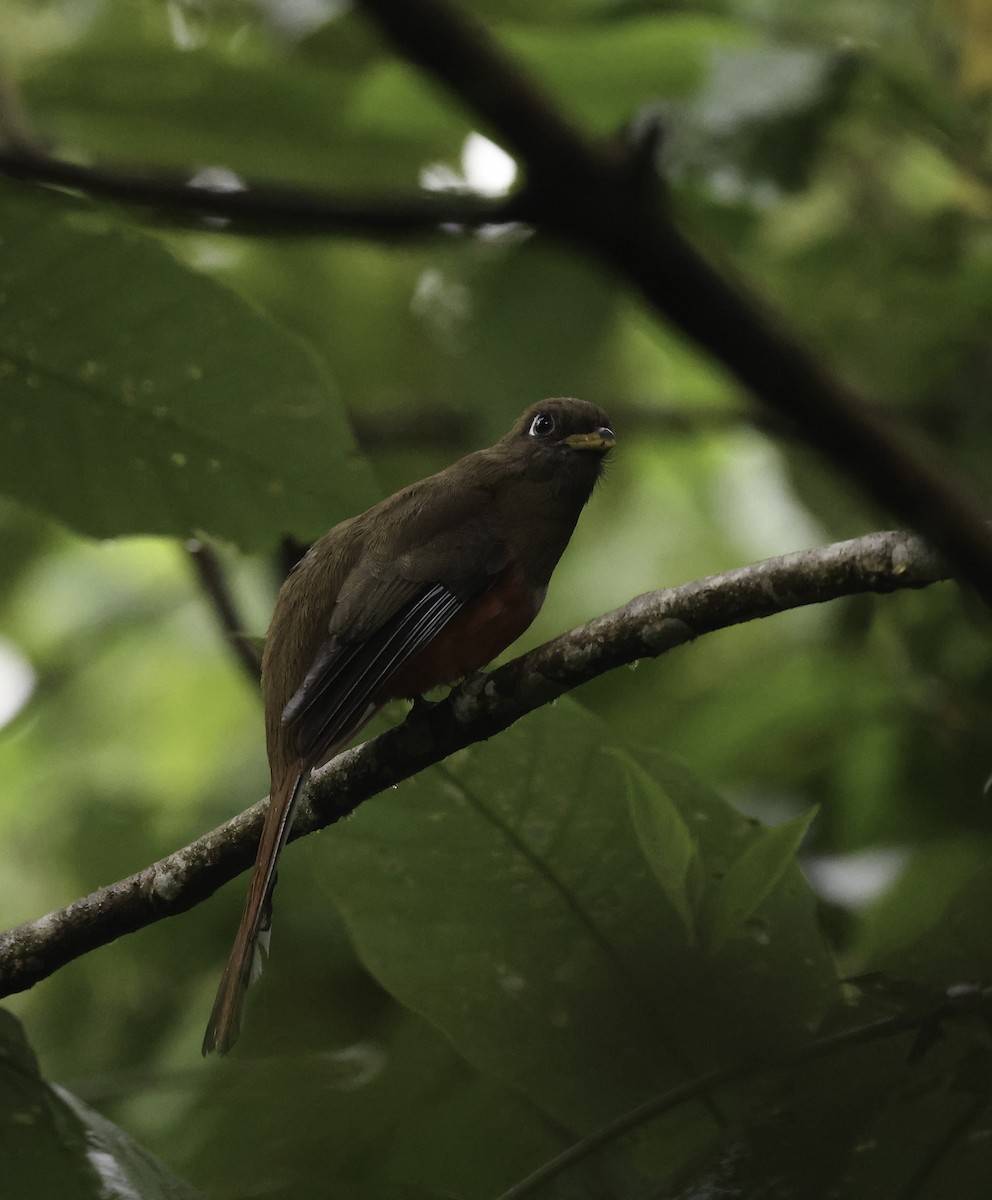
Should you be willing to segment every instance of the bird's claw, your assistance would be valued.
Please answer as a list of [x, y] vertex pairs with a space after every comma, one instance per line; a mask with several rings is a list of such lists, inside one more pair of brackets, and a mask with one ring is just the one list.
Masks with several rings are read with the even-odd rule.
[[457, 691], [462, 696], [475, 699], [481, 696], [488, 680], [488, 675], [480, 670], [475, 670], [465, 677], [458, 686]]

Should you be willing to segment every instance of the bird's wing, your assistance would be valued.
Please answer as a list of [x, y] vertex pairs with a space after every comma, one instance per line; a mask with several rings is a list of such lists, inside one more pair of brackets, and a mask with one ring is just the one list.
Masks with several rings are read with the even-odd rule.
[[328, 622], [329, 637], [319, 647], [303, 681], [282, 711], [282, 725], [292, 736], [300, 761], [314, 767], [351, 737], [369, 717], [377, 699], [391, 679], [459, 613], [492, 586], [508, 563], [505, 547], [495, 539], [489, 525], [489, 497], [482, 489], [467, 487], [439, 501], [435, 494], [428, 512], [419, 501], [419, 487], [393, 498], [389, 540], [369, 546], [342, 584]]
[[496, 577], [484, 574], [451, 586], [439, 583], [418, 585], [410, 596], [383, 624], [361, 641], [346, 641], [334, 634], [322, 645], [304, 681], [283, 710], [282, 723], [293, 736], [299, 758], [305, 764], [316, 765], [352, 735], [368, 717], [370, 708], [389, 680], [461, 610], [490, 587]]

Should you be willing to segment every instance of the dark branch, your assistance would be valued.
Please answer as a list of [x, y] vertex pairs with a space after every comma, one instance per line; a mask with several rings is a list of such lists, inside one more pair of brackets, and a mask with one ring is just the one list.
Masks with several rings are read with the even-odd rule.
[[[649, 593], [518, 658], [485, 677], [483, 688], [462, 687], [437, 706], [415, 710], [404, 723], [345, 753], [313, 779], [293, 832], [294, 839], [336, 822], [372, 796], [477, 741], [484, 740], [593, 677], [642, 658], [656, 657], [707, 633], [794, 608], [856, 594], [925, 586], [948, 576], [944, 564], [918, 537], [891, 531], [784, 556], [671, 589]], [[261, 827], [263, 801], [212, 832], [136, 874], [78, 900], [67, 907], [0, 935], [0, 996], [24, 990], [84, 953], [163, 918], [188, 910], [250, 865]]]
[[202, 589], [209, 601], [224, 634], [235, 655], [254, 683], [258, 684], [261, 673], [261, 659], [252, 639], [244, 633], [245, 628], [227, 584], [221, 564], [213, 548], [197, 539], [186, 542], [186, 550], [195, 569]]
[[20, 150], [0, 152], [0, 175], [17, 180], [74, 189], [94, 197], [158, 210], [174, 219], [183, 214], [188, 222], [202, 226], [206, 218], [224, 222], [224, 232], [300, 235], [305, 234], [334, 234], [385, 238], [436, 235], [443, 227], [470, 227], [526, 221], [524, 195], [495, 200], [460, 192], [420, 192], [405, 196], [340, 196], [256, 182], [240, 190], [223, 190], [195, 184], [175, 174], [154, 174], [87, 166], [56, 159], [44, 153]]
[[478, 22], [447, 0], [361, 0], [399, 53], [437, 79], [484, 120], [493, 136], [520, 159], [543, 210], [537, 222], [595, 253], [641, 294], [656, 311], [730, 368], [740, 381], [783, 417], [794, 422], [804, 437], [873, 498], [930, 539], [992, 606], [992, 536], [980, 505], [933, 448], [919, 449], [845, 384], [831, 377], [789, 330], [750, 295], [725, 265], [718, 271], [678, 230], [666, 211], [661, 186], [644, 171], [641, 153], [625, 154], [621, 142], [591, 142], [570, 125], [543, 91], [524, 73]]

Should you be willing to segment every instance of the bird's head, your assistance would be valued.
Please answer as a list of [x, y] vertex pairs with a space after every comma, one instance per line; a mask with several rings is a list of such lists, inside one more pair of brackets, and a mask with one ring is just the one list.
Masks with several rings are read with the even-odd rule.
[[527, 473], [547, 474], [563, 472], [596, 479], [602, 467], [603, 459], [614, 446], [615, 440], [609, 419], [603, 410], [593, 403], [573, 398], [560, 397], [543, 400], [528, 408], [504, 439], [524, 460]]

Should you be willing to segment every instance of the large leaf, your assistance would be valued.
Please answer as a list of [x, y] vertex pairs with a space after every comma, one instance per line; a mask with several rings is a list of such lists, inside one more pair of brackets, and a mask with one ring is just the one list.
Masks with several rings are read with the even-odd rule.
[[[761, 908], [767, 937], [733, 939], [715, 959], [688, 948], [683, 927], [644, 859], [629, 816], [622, 768], [600, 748], [613, 740], [603, 725], [567, 699], [362, 808], [355, 818], [320, 840], [323, 874], [371, 971], [400, 999], [429, 1018], [476, 1067], [519, 1090], [572, 1131], [585, 1129], [710, 1066], [802, 1039], [837, 993], [832, 966], [818, 935], [813, 901], [796, 870], [785, 875]], [[639, 755], [640, 766], [662, 781], [698, 834], [708, 871], [730, 861], [752, 834], [751, 825], [678, 770]], [[665, 1156], [673, 1163], [707, 1137], [713, 1110], [697, 1103], [668, 1123]]]
[[37, 1064], [16, 1019], [5, 1010], [0, 1010], [0, 1155], [3, 1176], [2, 1193], [6, 1200], [40, 1200], [43, 1196], [67, 1200], [193, 1200], [198, 1193], [167, 1171], [159, 1162], [118, 1128], [60, 1087], [52, 1087], [40, 1076]]
[[231, 292], [175, 261], [161, 245], [66, 197], [6, 184], [0, 190], [0, 298], [4, 320], [0, 330], [0, 476], [4, 490], [88, 534], [99, 536], [144, 532], [184, 535], [201, 528], [251, 548], [270, 544], [288, 531], [307, 538], [373, 499], [371, 480], [320, 362], [306, 347]]

